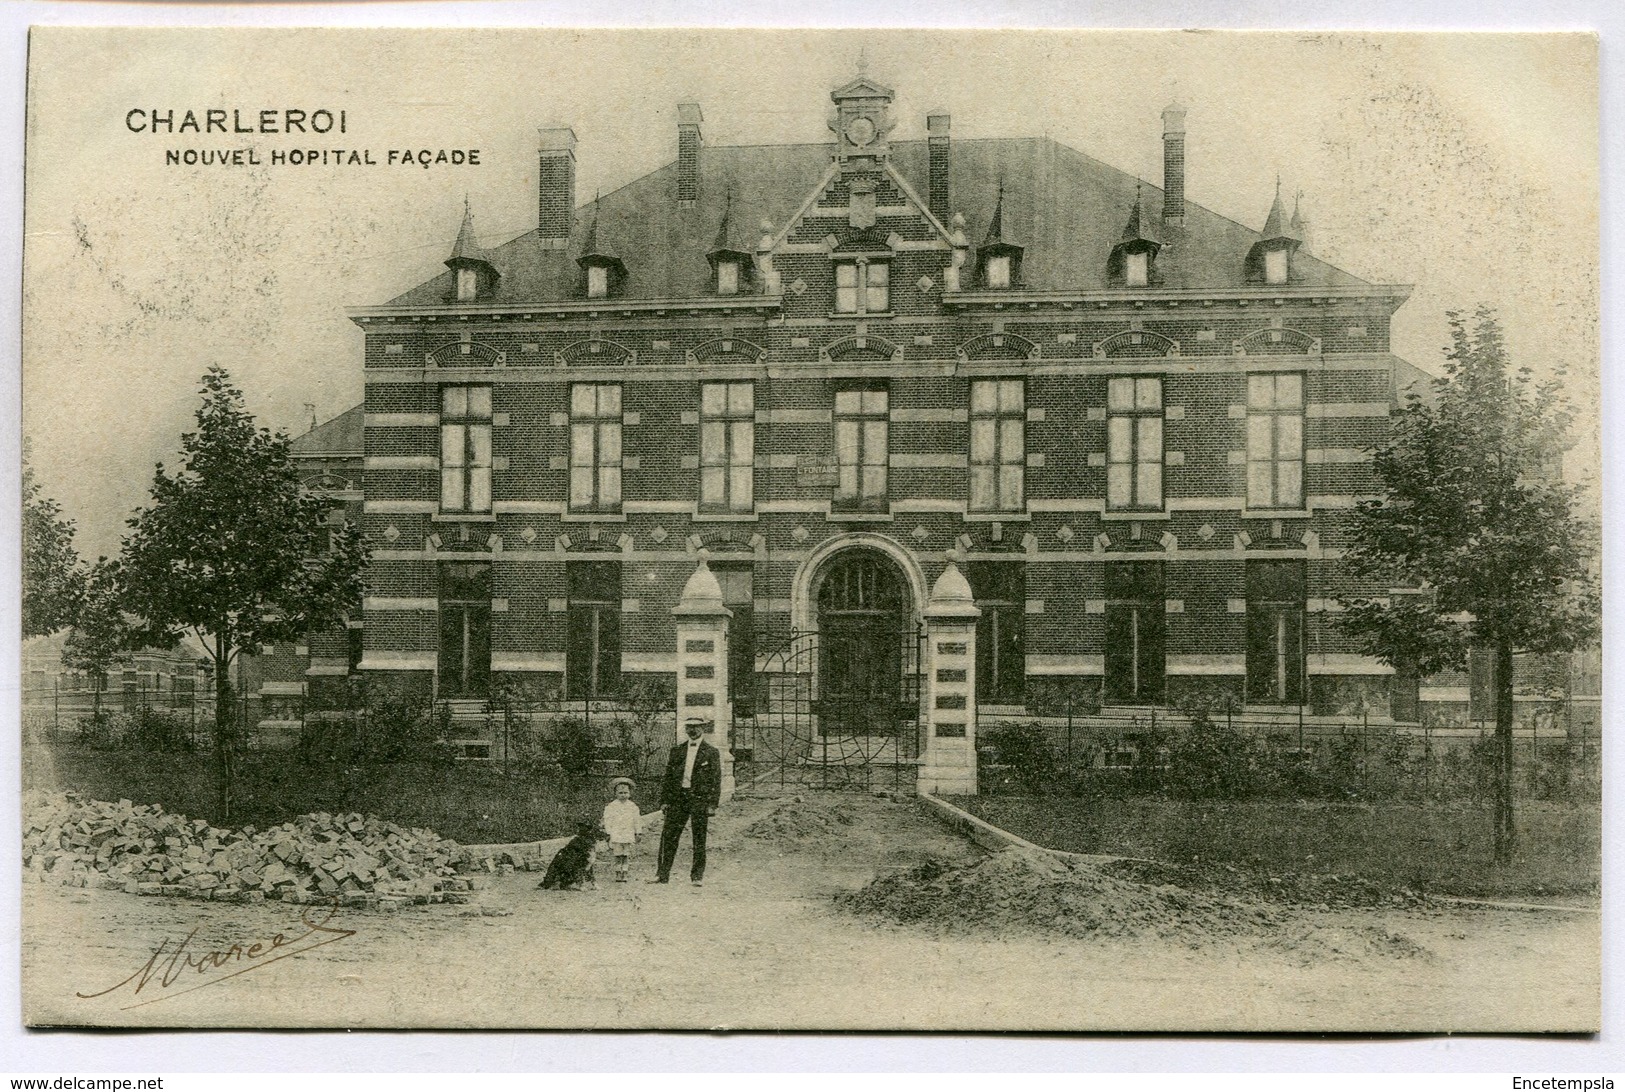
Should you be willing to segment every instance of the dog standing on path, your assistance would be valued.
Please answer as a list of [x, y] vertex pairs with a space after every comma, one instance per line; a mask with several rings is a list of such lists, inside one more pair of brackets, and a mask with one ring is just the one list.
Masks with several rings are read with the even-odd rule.
[[579, 822], [577, 834], [556, 853], [539, 885], [539, 889], [562, 890], [573, 888], [579, 890], [596, 890], [594, 867], [597, 843], [608, 839], [605, 833], [595, 822]]

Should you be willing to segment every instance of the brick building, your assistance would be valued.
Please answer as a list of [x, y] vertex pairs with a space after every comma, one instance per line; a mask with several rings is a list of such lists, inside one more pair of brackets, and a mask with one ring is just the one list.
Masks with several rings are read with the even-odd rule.
[[[758, 675], [793, 634], [819, 632], [818, 686], [876, 709], [910, 667], [909, 645], [930, 588], [955, 551], [981, 610], [975, 668], [983, 705], [1032, 708], [1058, 694], [1100, 690], [1109, 706], [1165, 705], [1193, 687], [1227, 688], [1257, 708], [1414, 710], [1417, 686], [1355, 650], [1329, 617], [1349, 583], [1338, 561], [1353, 503], [1373, 486], [1365, 446], [1381, 439], [1398, 392], [1421, 374], [1389, 352], [1390, 321], [1409, 289], [1361, 279], [1315, 258], [1297, 208], [1261, 193], [1259, 228], [1230, 221], [1186, 198], [1201, 188], [1202, 164], [1185, 159], [1185, 108], [1164, 109], [1161, 189], [1047, 138], [955, 140], [946, 114], [925, 118], [926, 141], [893, 141], [892, 91], [862, 76], [834, 91], [830, 139], [786, 146], [709, 147], [697, 104], [678, 106], [673, 163], [578, 208], [572, 130], [541, 130], [537, 228], [501, 245], [481, 247], [467, 210], [449, 257], [414, 290], [350, 314], [365, 334], [363, 527], [372, 553], [360, 669], [378, 683], [476, 701], [504, 681], [578, 697], [612, 696], [637, 675], [675, 670], [673, 606], [703, 549], [733, 613], [731, 691], [742, 716], [763, 698]], [[311, 673], [350, 662], [312, 647]]]

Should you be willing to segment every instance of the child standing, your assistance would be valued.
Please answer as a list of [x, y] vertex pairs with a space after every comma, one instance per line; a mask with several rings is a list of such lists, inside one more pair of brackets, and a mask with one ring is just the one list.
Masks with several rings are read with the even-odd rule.
[[641, 814], [637, 804], [630, 798], [635, 784], [630, 778], [619, 777], [610, 782], [614, 798], [605, 806], [601, 826], [607, 834], [615, 864], [616, 882], [628, 882], [630, 858], [634, 844], [641, 836], [640, 826]]

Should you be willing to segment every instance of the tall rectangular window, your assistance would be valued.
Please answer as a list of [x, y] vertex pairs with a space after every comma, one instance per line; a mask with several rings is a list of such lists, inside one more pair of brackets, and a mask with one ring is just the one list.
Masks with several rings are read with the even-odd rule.
[[567, 593], [566, 695], [572, 699], [585, 699], [615, 694], [620, 691], [621, 668], [620, 616], [621, 612], [621, 564], [616, 561], [579, 561], [566, 564]]
[[837, 479], [834, 507], [846, 511], [884, 511], [888, 507], [887, 480], [889, 453], [889, 394], [885, 385], [871, 385], [838, 388], [835, 394], [834, 424], [837, 465]]
[[569, 506], [572, 511], [618, 511], [621, 503], [622, 429], [621, 388], [619, 384], [576, 383], [571, 386], [570, 428], [570, 483]]
[[724, 605], [732, 612], [728, 622], [728, 688], [736, 716], [747, 717], [755, 715], [755, 649], [753, 568], [749, 562], [714, 561], [711, 567], [721, 589]]
[[1024, 382], [1019, 379], [972, 380], [970, 407], [970, 506], [974, 511], [1018, 511], [1024, 508], [1024, 477], [1026, 457]]
[[1165, 691], [1166, 609], [1163, 566], [1161, 562], [1126, 562], [1108, 564], [1105, 569], [1106, 612], [1105, 663], [1105, 692], [1108, 702], [1142, 704], [1161, 702]]
[[442, 697], [482, 697], [488, 693], [491, 664], [490, 620], [491, 616], [491, 577], [489, 563], [454, 562], [439, 565], [439, 692]]
[[836, 284], [835, 311], [839, 313], [881, 313], [889, 310], [889, 264], [882, 261], [867, 262], [846, 261], [835, 263]]
[[609, 269], [601, 265], [593, 265], [588, 267], [586, 273], [588, 298], [604, 298], [608, 296], [609, 282]]
[[1301, 561], [1247, 561], [1246, 572], [1247, 601], [1246, 696], [1250, 702], [1301, 704], [1305, 701], [1305, 656], [1306, 564]]
[[1127, 287], [1147, 287], [1149, 276], [1149, 254], [1143, 251], [1127, 253], [1125, 264], [1125, 282]]
[[1108, 380], [1107, 405], [1107, 507], [1113, 509], [1160, 509], [1163, 504], [1163, 411], [1162, 380], [1156, 377], [1113, 377]]
[[1300, 509], [1304, 503], [1304, 376], [1298, 372], [1248, 375], [1247, 444], [1247, 503], [1249, 508], [1268, 509]]
[[977, 694], [980, 701], [991, 704], [1020, 704], [1024, 699], [1025, 660], [1024, 655], [1025, 571], [1022, 562], [968, 562], [967, 577], [981, 615], [977, 621], [976, 652]]
[[485, 513], [491, 511], [492, 421], [492, 392], [489, 386], [454, 385], [441, 387], [441, 512]]
[[700, 502], [702, 509], [715, 512], [750, 512], [753, 506], [754, 474], [754, 414], [753, 383], [749, 381], [705, 382], [701, 387], [700, 432]]

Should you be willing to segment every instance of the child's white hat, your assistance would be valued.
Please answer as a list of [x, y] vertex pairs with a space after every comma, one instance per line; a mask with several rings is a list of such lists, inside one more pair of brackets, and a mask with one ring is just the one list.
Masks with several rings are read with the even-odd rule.
[[624, 783], [630, 790], [636, 790], [636, 783], [631, 778], [622, 776], [612, 779], [609, 786], [612, 792]]

